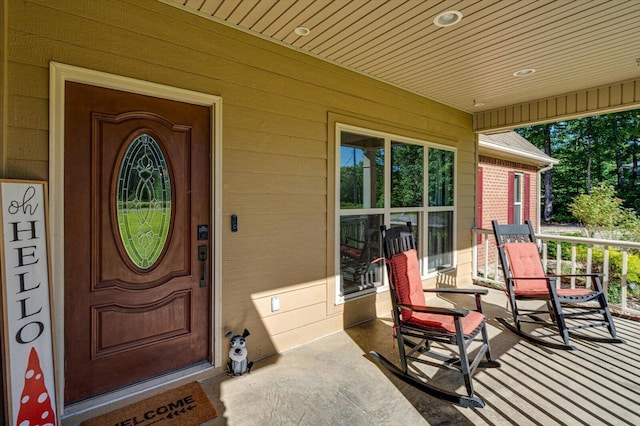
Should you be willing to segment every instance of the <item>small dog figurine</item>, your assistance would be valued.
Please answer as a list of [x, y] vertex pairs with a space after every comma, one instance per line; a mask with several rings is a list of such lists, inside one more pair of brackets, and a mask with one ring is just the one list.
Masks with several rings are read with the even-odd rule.
[[230, 359], [228, 362], [227, 367], [228, 374], [232, 376], [238, 376], [250, 372], [254, 362], [248, 362], [247, 358], [246, 337], [250, 335], [248, 330], [245, 328], [242, 335], [235, 335], [230, 331], [224, 336], [229, 338], [231, 343], [231, 348], [229, 353]]

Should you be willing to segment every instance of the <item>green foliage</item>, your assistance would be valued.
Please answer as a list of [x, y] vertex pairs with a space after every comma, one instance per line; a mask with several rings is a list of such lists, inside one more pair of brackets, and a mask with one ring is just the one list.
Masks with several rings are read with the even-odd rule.
[[[608, 300], [613, 303], [620, 303], [621, 297], [621, 276], [623, 256], [622, 252], [611, 247], [609, 250], [609, 271]], [[640, 296], [640, 254], [630, 251], [627, 257], [627, 288], [628, 296], [632, 296], [636, 297]], [[593, 247], [591, 256], [592, 266], [592, 272], [596, 273], [600, 273], [604, 272], [604, 249], [600, 247]], [[564, 243], [562, 245], [562, 252], [561, 257], [564, 262], [560, 271], [564, 274], [570, 273], [571, 249], [571, 244]], [[580, 265], [586, 265], [588, 249], [586, 244], [576, 244], [576, 263]], [[555, 260], [557, 251], [557, 243], [554, 241], [547, 241], [547, 250], [548, 258]], [[566, 236], [581, 236], [579, 235], [563, 234]]]
[[576, 197], [570, 205], [570, 209], [572, 213], [583, 225], [587, 229], [588, 236], [592, 237], [597, 234], [602, 237], [613, 239], [619, 237], [618, 231], [633, 231], [638, 223], [638, 219], [636, 215], [633, 211], [622, 206], [622, 200], [616, 197], [613, 186], [602, 183], [594, 188], [590, 194], [583, 194]]
[[[622, 261], [623, 259], [622, 252], [615, 249], [609, 249], [609, 283], [608, 288], [609, 300], [613, 303], [619, 303], [621, 296], [621, 281]], [[640, 296], [640, 255], [636, 253], [628, 253], [627, 260], [627, 285], [628, 295], [635, 296]], [[596, 247], [592, 249], [592, 272], [603, 272], [604, 264], [604, 249]], [[576, 262], [585, 264], [587, 259], [587, 246], [583, 244], [578, 244], [576, 248]], [[564, 260], [571, 260], [570, 248], [569, 246], [566, 251], [564, 247], [562, 256]]]
[[616, 196], [623, 200], [623, 206], [640, 212], [640, 144], [640, 111], [635, 110], [548, 124], [526, 127], [516, 131], [546, 153], [560, 162], [547, 172], [552, 175], [553, 221], [565, 220], [571, 216], [570, 206], [576, 196], [591, 193], [594, 183], [601, 182], [614, 187]]
[[[428, 172], [428, 193], [430, 206], [450, 206], [454, 205], [455, 161], [454, 151], [435, 148], [428, 148], [428, 168], [425, 172], [425, 150], [425, 146], [396, 142], [392, 142], [390, 159], [391, 179], [391, 207], [421, 207], [425, 205], [425, 173]], [[372, 166], [367, 166], [364, 162], [365, 154], [363, 149], [356, 147], [342, 147], [341, 154], [346, 156], [340, 169], [340, 209], [355, 209], [365, 207], [365, 193], [371, 196], [372, 207], [383, 208], [385, 200], [385, 188], [384, 149], [377, 149], [375, 153], [375, 172], [365, 171], [365, 167], [372, 167], [374, 162], [369, 159]], [[366, 182], [365, 175], [375, 177], [375, 182]]]
[[[555, 259], [557, 255], [557, 241], [547, 241], [547, 253], [549, 257]], [[562, 252], [561, 256], [563, 260], [571, 260], [571, 248], [569, 244], [561, 244]], [[581, 233], [564, 233], [563, 236], [567, 236], [584, 237]], [[586, 245], [578, 244], [577, 247], [577, 251], [582, 245], [585, 249], [585, 260], [586, 258]]]
[[553, 217], [553, 222], [560, 223], [571, 223], [576, 221], [576, 218], [571, 215], [558, 214], [554, 214]]
[[[640, 256], [636, 254], [629, 253], [627, 258], [628, 263], [627, 282], [632, 283], [640, 283]], [[618, 252], [614, 250], [615, 253], [610, 253], [610, 263], [615, 270], [622, 270], [622, 253]]]
[[453, 198], [454, 190], [454, 155], [453, 151], [444, 150], [436, 148], [429, 148], [428, 163], [428, 174], [429, 206], [452, 206], [454, 202]]
[[610, 303], [616, 304], [620, 304], [622, 299], [621, 285], [618, 283], [610, 283], [607, 289], [607, 298]]
[[391, 207], [402, 207], [423, 206], [424, 182], [424, 146], [406, 144], [393, 142], [392, 148], [391, 197]]

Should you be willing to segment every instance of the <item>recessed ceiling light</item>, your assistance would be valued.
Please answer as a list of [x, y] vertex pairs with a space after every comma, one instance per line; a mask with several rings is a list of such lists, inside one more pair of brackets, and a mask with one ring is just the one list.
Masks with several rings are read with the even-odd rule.
[[294, 33], [300, 36], [306, 36], [310, 34], [311, 30], [308, 28], [303, 26], [299, 26], [294, 29]]
[[481, 102], [474, 100], [473, 102], [473, 106], [476, 107], [480, 107], [486, 105], [482, 102]]
[[462, 13], [456, 10], [452, 10], [441, 13], [435, 17], [433, 22], [436, 26], [445, 27], [453, 25], [459, 22], [462, 18]]
[[523, 69], [513, 73], [513, 76], [520, 77], [532, 75], [534, 72], [535, 74], [535, 69]]

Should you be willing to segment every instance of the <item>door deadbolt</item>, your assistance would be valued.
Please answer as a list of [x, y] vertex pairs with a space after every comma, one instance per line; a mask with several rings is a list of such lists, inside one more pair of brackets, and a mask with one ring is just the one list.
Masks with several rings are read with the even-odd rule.
[[208, 225], [204, 224], [200, 224], [197, 228], [197, 239], [201, 241], [204, 240], [208, 240], [209, 238], [209, 229]]

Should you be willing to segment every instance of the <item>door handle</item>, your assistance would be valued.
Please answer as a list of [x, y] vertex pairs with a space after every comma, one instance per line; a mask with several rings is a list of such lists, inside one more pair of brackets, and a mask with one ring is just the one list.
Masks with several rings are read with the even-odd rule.
[[202, 274], [200, 280], [200, 287], [206, 287], [207, 283], [207, 246], [205, 245], [201, 245], [199, 246], [198, 247], [198, 258], [202, 263]]

